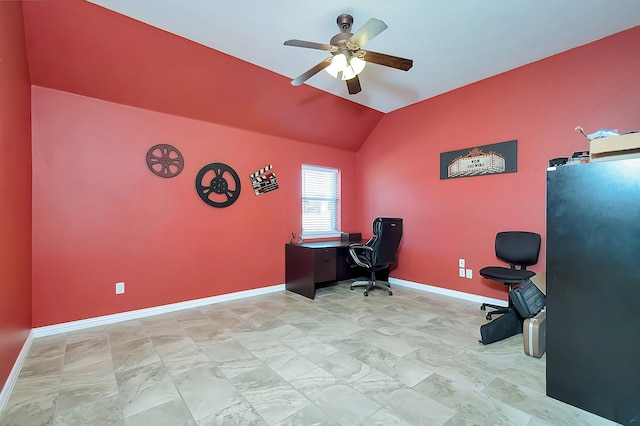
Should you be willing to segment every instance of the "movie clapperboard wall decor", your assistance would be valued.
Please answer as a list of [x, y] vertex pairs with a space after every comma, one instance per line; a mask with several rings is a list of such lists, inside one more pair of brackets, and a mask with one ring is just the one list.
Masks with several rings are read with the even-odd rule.
[[270, 164], [255, 172], [250, 175], [251, 182], [256, 196], [259, 196], [263, 194], [274, 190], [279, 188], [275, 173], [267, 171], [272, 170], [272, 165]]
[[155, 175], [165, 178], [171, 178], [180, 174], [184, 167], [184, 160], [182, 155], [178, 149], [168, 144], [158, 144], [151, 147], [148, 151], [146, 157], [146, 162], [149, 168]]
[[239, 197], [241, 189], [241, 184], [237, 173], [229, 166], [223, 163], [212, 163], [203, 167], [197, 175], [195, 183], [196, 190], [200, 198], [207, 204], [213, 207], [220, 208], [227, 207], [234, 203]]

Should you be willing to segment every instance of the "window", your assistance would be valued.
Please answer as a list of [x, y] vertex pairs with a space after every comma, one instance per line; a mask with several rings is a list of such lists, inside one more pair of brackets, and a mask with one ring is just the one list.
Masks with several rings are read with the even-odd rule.
[[302, 237], [309, 238], [331, 237], [339, 235], [338, 228], [339, 201], [338, 197], [339, 191], [339, 171], [335, 169], [309, 165], [302, 165]]

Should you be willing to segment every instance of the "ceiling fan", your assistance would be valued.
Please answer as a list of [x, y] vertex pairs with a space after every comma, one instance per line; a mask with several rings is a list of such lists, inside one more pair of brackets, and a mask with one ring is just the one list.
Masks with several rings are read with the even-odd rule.
[[292, 81], [292, 85], [296, 86], [300, 85], [323, 69], [334, 77], [345, 81], [348, 89], [349, 94], [356, 94], [362, 91], [358, 76], [367, 63], [371, 63], [407, 71], [414, 65], [412, 60], [375, 52], [367, 51], [360, 49], [370, 40], [389, 27], [382, 21], [374, 18], [369, 19], [359, 30], [352, 34], [351, 29], [353, 22], [353, 17], [348, 14], [341, 14], [336, 20], [341, 32], [333, 36], [328, 44], [311, 42], [294, 39], [285, 41], [283, 45], [323, 50], [329, 52], [332, 56], [319, 63]]

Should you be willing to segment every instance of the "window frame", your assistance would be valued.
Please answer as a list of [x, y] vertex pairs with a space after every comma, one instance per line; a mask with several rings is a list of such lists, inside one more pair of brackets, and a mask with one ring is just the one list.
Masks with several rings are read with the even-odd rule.
[[[341, 184], [340, 179], [341, 175], [339, 169], [331, 167], [321, 166], [310, 164], [302, 164], [301, 171], [301, 238], [306, 239], [331, 238], [340, 236], [340, 188]], [[318, 223], [316, 227], [310, 226], [311, 217], [305, 218], [305, 214], [309, 215], [310, 213], [304, 211], [309, 202], [322, 203], [329, 203], [328, 208], [328, 212], [323, 213], [329, 215], [329, 226], [322, 229], [318, 229], [322, 224]], [[310, 186], [317, 185], [321, 185], [323, 179], [334, 183], [335, 187], [324, 188], [327, 194], [312, 193]], [[317, 181], [310, 180], [314, 172], [316, 175]], [[315, 218], [321, 222], [327, 219], [319, 218]], [[333, 203], [333, 212], [331, 209]]]

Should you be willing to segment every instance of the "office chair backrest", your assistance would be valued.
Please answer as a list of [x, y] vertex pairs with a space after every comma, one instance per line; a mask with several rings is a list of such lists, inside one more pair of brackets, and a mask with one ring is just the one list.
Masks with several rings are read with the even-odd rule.
[[399, 218], [376, 218], [373, 223], [373, 229], [374, 237], [370, 244], [373, 249], [372, 263], [377, 266], [386, 265], [391, 265], [397, 263], [397, 254], [403, 231], [403, 219]]
[[495, 248], [496, 256], [504, 261], [508, 262], [513, 269], [515, 265], [521, 266], [523, 270], [528, 266], [536, 264], [538, 260], [541, 242], [541, 236], [536, 233], [524, 231], [505, 231], [497, 233], [495, 241]]

